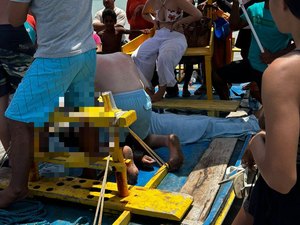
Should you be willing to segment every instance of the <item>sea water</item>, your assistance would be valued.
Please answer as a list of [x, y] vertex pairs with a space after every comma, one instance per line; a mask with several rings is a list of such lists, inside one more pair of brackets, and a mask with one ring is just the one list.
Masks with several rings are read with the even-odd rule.
[[[96, 12], [104, 7], [103, 4], [103, 0], [93, 0], [92, 11], [92, 15], [94, 16]], [[127, 0], [115, 0], [115, 6], [124, 10], [125, 12], [126, 8]]]

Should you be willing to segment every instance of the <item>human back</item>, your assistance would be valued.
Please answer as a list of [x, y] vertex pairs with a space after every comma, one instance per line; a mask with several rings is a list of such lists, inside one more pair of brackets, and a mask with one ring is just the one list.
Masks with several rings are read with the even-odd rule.
[[136, 66], [131, 58], [123, 53], [118, 52], [113, 54], [101, 55], [97, 55], [97, 64], [95, 84], [95, 91], [110, 91], [115, 94], [117, 93], [133, 91], [134, 90], [143, 89], [143, 85], [140, 79], [138, 70], [137, 70]]

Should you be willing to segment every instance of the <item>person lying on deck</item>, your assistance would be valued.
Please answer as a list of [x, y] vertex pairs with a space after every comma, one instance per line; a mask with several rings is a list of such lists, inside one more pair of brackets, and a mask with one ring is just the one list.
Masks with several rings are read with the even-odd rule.
[[[112, 91], [117, 107], [123, 110], [129, 110], [133, 109], [137, 111], [138, 121], [131, 126], [132, 130], [151, 147], [167, 146], [170, 150], [170, 158], [169, 162], [172, 169], [177, 169], [182, 165], [183, 157], [180, 148], [180, 144], [189, 144], [197, 142], [201, 140], [207, 140], [216, 137], [240, 136], [249, 133], [256, 133], [260, 129], [256, 118], [253, 116], [242, 118], [215, 118], [199, 115], [188, 115], [190, 116], [171, 114], [159, 114], [152, 111], [151, 102], [148, 95], [144, 92], [140, 77], [145, 82], [142, 75], [133, 62], [130, 57], [122, 53], [113, 53], [115, 54], [101, 55], [97, 55], [97, 68], [95, 86], [95, 91]], [[150, 164], [154, 162], [149, 156], [137, 156], [134, 160], [142, 160], [143, 163]], [[137, 150], [142, 149], [138, 142], [132, 143], [132, 139], [128, 138], [130, 146]], [[137, 152], [134, 152], [135, 157]]]
[[[95, 91], [100, 92], [111, 91], [113, 95], [117, 108], [124, 110], [135, 110], [137, 114], [137, 120], [130, 128], [147, 144], [152, 148], [169, 147], [170, 155], [168, 163], [169, 167], [169, 171], [174, 171], [179, 169], [183, 163], [184, 160], [179, 140], [177, 136], [172, 134], [162, 135], [150, 134], [150, 129], [152, 109], [151, 99], [145, 91], [144, 86], [140, 79], [140, 74], [136, 66], [131, 58], [125, 54], [119, 52], [117, 53], [102, 55], [97, 55], [97, 65], [95, 83]], [[150, 164], [154, 162], [152, 158], [145, 156], [141, 160], [145, 163]]]

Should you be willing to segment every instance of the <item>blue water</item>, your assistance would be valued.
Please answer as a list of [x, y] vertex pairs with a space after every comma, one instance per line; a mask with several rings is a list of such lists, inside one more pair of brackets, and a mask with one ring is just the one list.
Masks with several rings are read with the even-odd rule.
[[[93, 0], [92, 15], [94, 16], [97, 11], [103, 8], [103, 0]], [[115, 6], [117, 6], [119, 8], [123, 9], [125, 12], [126, 8], [127, 0], [115, 0]]]

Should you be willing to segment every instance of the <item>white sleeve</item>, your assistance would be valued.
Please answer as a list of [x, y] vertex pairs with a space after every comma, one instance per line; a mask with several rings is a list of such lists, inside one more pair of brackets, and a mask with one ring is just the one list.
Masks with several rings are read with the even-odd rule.
[[124, 28], [127, 20], [127, 19], [125, 11], [121, 10], [120, 11], [117, 16], [117, 24], [122, 25]]

